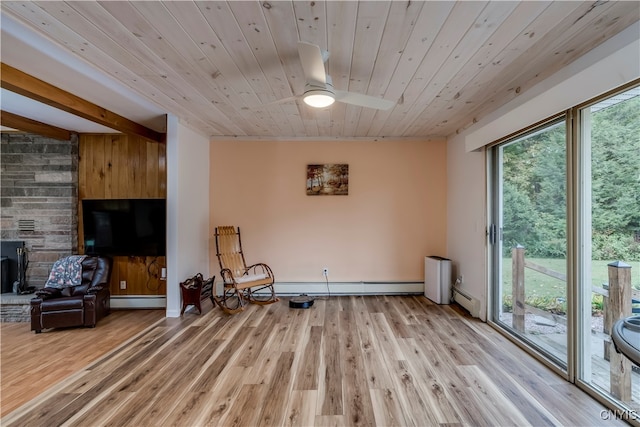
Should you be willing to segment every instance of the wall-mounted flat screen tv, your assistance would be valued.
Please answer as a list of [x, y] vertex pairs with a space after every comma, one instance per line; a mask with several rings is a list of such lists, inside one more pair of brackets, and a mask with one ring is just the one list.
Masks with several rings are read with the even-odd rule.
[[134, 256], [166, 256], [166, 199], [86, 199], [82, 201], [85, 254], [90, 255]]

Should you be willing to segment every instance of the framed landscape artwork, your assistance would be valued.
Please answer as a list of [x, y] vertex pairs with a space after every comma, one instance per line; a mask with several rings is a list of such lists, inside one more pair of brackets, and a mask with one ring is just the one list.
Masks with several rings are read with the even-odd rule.
[[349, 185], [349, 164], [325, 164], [323, 165], [307, 165], [306, 195], [348, 195]]

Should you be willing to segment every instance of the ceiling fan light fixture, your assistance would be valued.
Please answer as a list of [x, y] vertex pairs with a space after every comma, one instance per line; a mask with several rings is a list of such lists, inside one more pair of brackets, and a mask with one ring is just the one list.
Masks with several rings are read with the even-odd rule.
[[317, 89], [306, 91], [303, 97], [303, 101], [308, 105], [315, 108], [323, 108], [329, 106], [335, 102], [335, 96], [330, 90]]

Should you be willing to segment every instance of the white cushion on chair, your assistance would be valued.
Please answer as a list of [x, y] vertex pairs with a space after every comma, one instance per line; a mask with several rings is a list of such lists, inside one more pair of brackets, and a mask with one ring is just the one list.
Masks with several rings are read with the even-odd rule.
[[235, 278], [235, 282], [239, 284], [264, 279], [268, 277], [268, 275], [264, 273], [260, 274], [250, 275], [245, 275], [238, 278]]

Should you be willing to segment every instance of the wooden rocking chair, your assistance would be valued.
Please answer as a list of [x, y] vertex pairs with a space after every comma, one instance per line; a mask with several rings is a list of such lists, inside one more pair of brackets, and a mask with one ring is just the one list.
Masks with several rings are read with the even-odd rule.
[[222, 310], [230, 314], [236, 313], [243, 310], [246, 302], [257, 304], [269, 304], [279, 301], [274, 291], [274, 276], [270, 267], [263, 263], [259, 263], [247, 266], [243, 255], [239, 226], [236, 230], [235, 226], [220, 226], [215, 228], [216, 249], [223, 281], [223, 292], [221, 297], [216, 297], [215, 300]]

